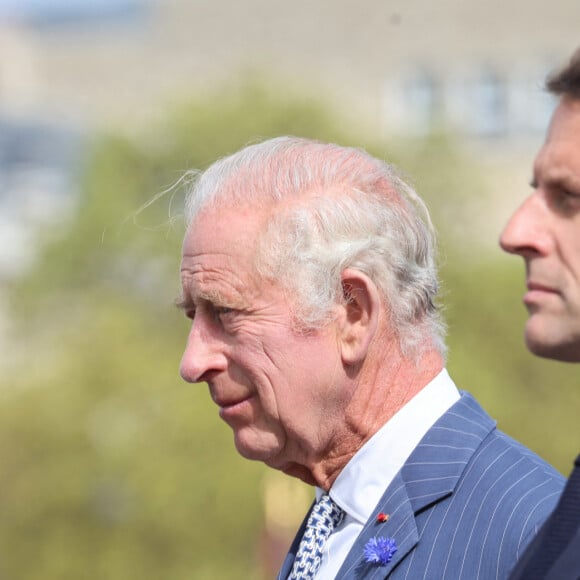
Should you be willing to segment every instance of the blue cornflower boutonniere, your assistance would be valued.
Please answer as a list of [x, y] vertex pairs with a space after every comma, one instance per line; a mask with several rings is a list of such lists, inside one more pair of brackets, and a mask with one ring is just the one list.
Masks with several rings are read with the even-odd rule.
[[366, 562], [375, 564], [384, 565], [388, 564], [397, 550], [396, 541], [392, 538], [380, 536], [371, 538], [366, 544], [363, 551], [364, 557]]

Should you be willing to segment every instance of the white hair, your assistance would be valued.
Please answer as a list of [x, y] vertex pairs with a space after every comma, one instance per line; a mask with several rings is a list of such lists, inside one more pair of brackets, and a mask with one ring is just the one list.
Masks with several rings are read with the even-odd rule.
[[404, 352], [420, 355], [424, 348], [436, 347], [443, 355], [445, 326], [435, 300], [439, 286], [437, 273], [435, 234], [426, 206], [412, 188], [399, 177], [393, 167], [361, 150], [294, 137], [280, 137], [249, 146], [213, 164], [195, 180], [186, 200], [186, 216], [189, 224], [207, 207], [263, 206], [269, 203], [272, 207], [270, 218], [260, 237], [256, 262], [259, 274], [278, 281], [294, 298], [297, 321], [304, 330], [320, 327], [327, 322], [335, 305], [346, 298], [340, 275], [348, 267], [366, 274], [376, 285], [390, 311], [391, 323]]

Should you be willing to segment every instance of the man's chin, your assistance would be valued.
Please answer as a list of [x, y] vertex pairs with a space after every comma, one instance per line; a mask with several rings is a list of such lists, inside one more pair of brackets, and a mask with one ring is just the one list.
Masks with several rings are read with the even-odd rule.
[[560, 340], [557, 338], [547, 336], [532, 332], [530, 328], [526, 328], [525, 340], [528, 350], [533, 354], [539, 357], [564, 362], [580, 362], [580, 338], [576, 341], [570, 340]]
[[276, 457], [280, 451], [280, 445], [277, 439], [271, 434], [248, 433], [242, 430], [234, 432], [234, 441], [237, 452], [246, 459], [268, 463], [272, 461], [274, 457]]

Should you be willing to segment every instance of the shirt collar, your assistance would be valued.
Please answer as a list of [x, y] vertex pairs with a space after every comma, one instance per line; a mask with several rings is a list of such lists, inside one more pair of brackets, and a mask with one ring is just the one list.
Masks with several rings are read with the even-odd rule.
[[[329, 493], [333, 500], [347, 513], [362, 524], [368, 520], [383, 494], [416, 446], [430, 428], [461, 396], [447, 371], [444, 369], [403, 407], [378, 431], [363, 446], [351, 459], [338, 476]], [[316, 494], [318, 499], [324, 492], [317, 487]]]

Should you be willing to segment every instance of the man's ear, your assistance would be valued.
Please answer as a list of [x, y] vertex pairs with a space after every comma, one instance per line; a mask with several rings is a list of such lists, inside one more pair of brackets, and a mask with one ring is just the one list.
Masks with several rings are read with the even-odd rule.
[[347, 269], [342, 272], [341, 280], [344, 294], [343, 317], [341, 317], [340, 340], [342, 359], [344, 364], [353, 365], [362, 361], [368, 352], [371, 343], [377, 332], [382, 304], [378, 290], [373, 281], [363, 273], [353, 269]]

